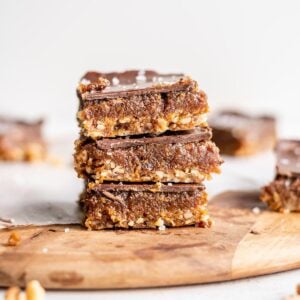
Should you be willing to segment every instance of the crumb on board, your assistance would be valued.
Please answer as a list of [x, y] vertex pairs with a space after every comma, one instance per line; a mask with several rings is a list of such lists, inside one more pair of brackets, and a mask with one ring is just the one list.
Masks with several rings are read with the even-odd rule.
[[26, 300], [43, 300], [45, 297], [45, 291], [44, 289], [39, 282], [40, 281], [34, 280], [33, 280], [29, 282], [26, 287]]
[[162, 231], [166, 230], [166, 226], [164, 225], [162, 225], [158, 227], [158, 230]]
[[64, 227], [64, 232], [67, 233], [70, 231], [70, 228], [66, 227], [65, 229]]
[[5, 300], [15, 300], [22, 299], [20, 293], [21, 295], [21, 291], [20, 288], [13, 286], [15, 287], [12, 287], [8, 288], [5, 294]]
[[29, 282], [28, 282], [26, 286], [25, 293], [21, 291], [21, 289], [20, 288], [15, 286], [8, 289], [7, 290], [5, 294], [5, 300], [44, 300], [45, 298], [45, 290], [37, 280], [33, 280]]
[[15, 246], [19, 245], [21, 241], [21, 237], [19, 233], [20, 232], [18, 232], [14, 230], [15, 231], [12, 231], [8, 239], [7, 245], [10, 246]]

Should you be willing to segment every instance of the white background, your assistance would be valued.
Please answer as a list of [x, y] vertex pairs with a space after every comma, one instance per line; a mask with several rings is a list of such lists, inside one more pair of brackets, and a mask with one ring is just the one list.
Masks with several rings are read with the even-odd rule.
[[32, 1], [0, 0], [0, 84], [1, 90], [0, 113], [8, 113], [21, 116], [36, 117], [43, 116], [47, 117], [50, 132], [75, 130], [76, 126], [74, 118], [77, 107], [75, 89], [78, 79], [87, 70], [120, 70], [128, 68], [151, 68], [167, 72], [174, 71], [188, 73], [198, 80], [200, 85], [208, 94], [213, 110], [221, 105], [240, 106], [256, 111], [277, 113], [283, 122], [282, 135], [297, 135], [295, 127], [291, 129], [284, 124], [285, 120], [296, 119], [299, 112], [300, 88], [300, 1], [296, 0], [277, 1], [257, 0], [248, 1], [230, 0], [225, 1], [219, 0], [202, 1], [156, 0], [147, 1], [131, 0], [92, 1], [64, 0]]
[[[75, 117], [78, 103], [75, 94], [76, 83], [86, 70], [92, 69], [106, 71], [134, 68], [142, 69], [149, 68], [167, 72], [185, 72], [198, 80], [201, 88], [207, 92], [212, 110], [222, 106], [236, 106], [262, 113], [273, 112], [280, 118], [280, 136], [299, 138], [300, 65], [300, 0], [275, 1], [267, 0], [262, 1], [220, 0], [203, 1], [155, 0], [148, 1], [134, 0], [91, 1], [65, 0], [32, 1], [0, 0], [0, 113], [29, 118], [47, 117], [47, 134], [54, 135], [77, 132]], [[109, 292], [95, 292], [88, 294], [55, 293], [48, 295], [49, 299], [81, 299], [109, 299], [126, 297], [130, 299], [183, 299], [189, 297], [208, 299], [280, 299], [287, 293], [292, 293], [296, 282], [300, 278], [299, 271], [224, 284], [165, 289]]]

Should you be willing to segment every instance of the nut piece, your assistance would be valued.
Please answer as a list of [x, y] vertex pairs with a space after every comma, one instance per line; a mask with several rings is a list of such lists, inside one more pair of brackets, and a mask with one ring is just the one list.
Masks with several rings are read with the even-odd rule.
[[26, 300], [44, 300], [45, 298], [45, 291], [38, 281], [37, 280], [33, 280], [29, 282], [26, 287]]
[[7, 290], [5, 296], [5, 300], [44, 300], [45, 298], [45, 291], [38, 281], [37, 280], [33, 280], [28, 283], [27, 284], [25, 294], [21, 291], [19, 287], [12, 287]]
[[5, 296], [5, 300], [21, 300], [21, 290], [17, 287], [11, 287], [6, 291]]
[[8, 239], [8, 243], [6, 243], [10, 246], [16, 246], [20, 244], [21, 240], [20, 234], [16, 231], [12, 231]]

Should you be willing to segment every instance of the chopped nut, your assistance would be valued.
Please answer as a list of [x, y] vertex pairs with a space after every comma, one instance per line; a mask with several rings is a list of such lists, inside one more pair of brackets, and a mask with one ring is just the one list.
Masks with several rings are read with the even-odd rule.
[[162, 218], [160, 218], [156, 221], [155, 226], [156, 226], [160, 227], [164, 225], [164, 222]]
[[44, 300], [45, 296], [45, 291], [38, 281], [37, 280], [33, 280], [29, 282], [26, 287], [26, 300]]
[[200, 171], [196, 169], [192, 169], [190, 173], [192, 174], [190, 175], [194, 175], [193, 176], [201, 178], [203, 175], [199, 172]]
[[21, 291], [18, 287], [11, 287], [6, 291], [5, 296], [5, 300], [18, 300], [20, 299], [20, 295]]
[[155, 172], [158, 178], [161, 179], [165, 176], [165, 173], [161, 171], [157, 171]]
[[5, 296], [5, 300], [44, 300], [45, 298], [45, 291], [38, 281], [34, 280], [27, 283], [25, 294], [23, 293], [19, 287], [12, 287], [7, 290]]
[[194, 118], [193, 118], [195, 123], [198, 124], [206, 123], [207, 121], [207, 114], [203, 114], [199, 116], [194, 116]]
[[180, 170], [175, 170], [175, 173], [176, 177], [181, 178], [185, 178], [186, 177], [184, 172]]
[[114, 173], [123, 174], [125, 173], [125, 170], [120, 166], [116, 166], [113, 170]]
[[115, 163], [111, 161], [110, 164], [110, 168], [114, 169], [116, 167]]
[[181, 124], [189, 124], [191, 121], [191, 117], [184, 117], [186, 118], [182, 118], [179, 122]]
[[138, 224], [142, 224], [144, 222], [144, 218], [141, 217], [137, 219], [136, 223]]
[[184, 217], [185, 219], [189, 219], [193, 217], [193, 215], [191, 211], [189, 210], [184, 213]]
[[20, 244], [21, 240], [20, 234], [16, 231], [12, 231], [12, 232], [9, 237], [8, 240], [8, 245], [11, 246], [16, 246]]
[[125, 118], [119, 119], [119, 123], [123, 124], [126, 123], [130, 122], [132, 120], [128, 117], [123, 117]]
[[164, 119], [163, 118], [159, 118], [157, 121], [159, 129], [162, 131], [163, 131], [167, 130], [168, 126], [168, 122]]
[[97, 124], [96, 128], [100, 130], [106, 129], [105, 128], [105, 126], [103, 122], [98, 121]]

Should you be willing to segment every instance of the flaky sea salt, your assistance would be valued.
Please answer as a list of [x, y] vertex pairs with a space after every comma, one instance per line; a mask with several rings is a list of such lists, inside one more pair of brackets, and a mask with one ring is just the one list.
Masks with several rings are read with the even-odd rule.
[[43, 254], [44, 253], [48, 253], [48, 247], [47, 249], [46, 247], [42, 249]]
[[113, 77], [112, 79], [112, 83], [114, 86], [119, 85], [120, 82], [118, 78], [117, 77]]
[[84, 78], [81, 80], [81, 84], [87, 85], [91, 83], [91, 81], [85, 78]]
[[132, 226], [130, 227], [134, 226], [134, 222], [133, 221], [129, 221], [128, 224], [128, 226]]
[[259, 214], [261, 210], [260, 209], [259, 207], [254, 207], [252, 210], [253, 213], [255, 214]]
[[67, 233], [71, 230], [69, 228], [65, 228], [64, 231], [66, 233]]
[[289, 159], [285, 158], [282, 158], [280, 161], [280, 163], [284, 165], [288, 165], [289, 163]]
[[139, 71], [137, 76], [136, 77], [136, 81], [139, 82], [145, 82], [146, 80], [145, 72], [146, 71], [143, 70]]

